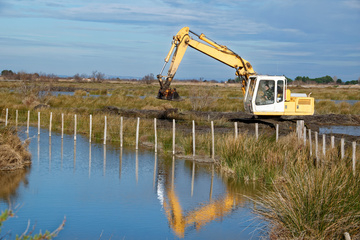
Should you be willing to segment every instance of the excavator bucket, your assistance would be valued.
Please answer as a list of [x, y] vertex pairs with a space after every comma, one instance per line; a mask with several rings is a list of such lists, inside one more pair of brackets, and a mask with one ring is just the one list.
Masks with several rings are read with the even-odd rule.
[[158, 99], [169, 100], [179, 100], [181, 99], [180, 96], [176, 90], [176, 88], [172, 89], [171, 88], [165, 89], [166, 90], [160, 88], [157, 96]]

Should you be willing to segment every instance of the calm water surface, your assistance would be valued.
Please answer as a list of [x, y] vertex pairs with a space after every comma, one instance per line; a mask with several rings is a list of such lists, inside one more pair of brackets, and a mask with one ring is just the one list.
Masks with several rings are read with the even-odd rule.
[[342, 134], [356, 136], [360, 136], [360, 126], [325, 126], [319, 128], [319, 134]]
[[[32, 165], [30, 169], [6, 174], [0, 172], [0, 210], [8, 209], [10, 201], [12, 208], [16, 208], [16, 218], [12, 218], [4, 223], [1, 234], [10, 232], [12, 238], [24, 232], [30, 219], [31, 226], [35, 225], [35, 233], [41, 230], [56, 230], [66, 215], [66, 225], [57, 239], [127, 239], [257, 239], [263, 233], [260, 229], [267, 225], [255, 217], [251, 211], [253, 204], [243, 196], [254, 196], [257, 191], [254, 185], [241, 185], [226, 177], [219, 175], [211, 164], [202, 165], [180, 159], [162, 158], [147, 150], [134, 151], [131, 147], [122, 149], [113, 146], [93, 143], [89, 144], [88, 139], [78, 135], [75, 145], [72, 135], [64, 135], [63, 141], [58, 134], [53, 133], [50, 139], [46, 130], [42, 128], [40, 140], [37, 138], [37, 128], [30, 128], [31, 142], [29, 148], [32, 154]], [[24, 133], [20, 133], [22, 139], [26, 137]]]

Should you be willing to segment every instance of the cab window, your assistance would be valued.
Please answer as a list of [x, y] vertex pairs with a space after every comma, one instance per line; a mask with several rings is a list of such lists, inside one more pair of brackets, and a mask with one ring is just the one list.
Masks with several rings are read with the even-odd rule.
[[275, 93], [274, 94], [275, 85], [275, 81], [273, 80], [261, 80], [259, 83], [259, 85], [256, 97], [256, 105], [263, 105], [272, 104], [274, 103], [274, 99]]

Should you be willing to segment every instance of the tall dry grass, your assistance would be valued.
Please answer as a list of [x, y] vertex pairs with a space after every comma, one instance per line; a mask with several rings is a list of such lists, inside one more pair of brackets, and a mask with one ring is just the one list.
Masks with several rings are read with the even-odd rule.
[[270, 234], [270, 239], [343, 239], [344, 233], [349, 232], [353, 239], [360, 239], [360, 179], [358, 174], [354, 176], [349, 168], [345, 163], [339, 165], [335, 165], [330, 168], [304, 168], [297, 165], [292, 168], [286, 176], [286, 181], [274, 184], [274, 189], [271, 191], [267, 191], [256, 201], [260, 207], [256, 208], [256, 212], [271, 223]]
[[281, 174], [296, 163], [311, 164], [312, 162], [308, 155], [308, 148], [302, 144], [294, 133], [287, 136], [279, 138], [278, 142], [275, 141], [275, 135], [261, 135], [257, 141], [255, 136], [244, 133], [239, 135], [237, 139], [232, 136], [225, 136], [217, 145], [219, 149], [222, 161], [222, 165], [231, 169], [235, 172], [239, 179], [245, 181], [260, 181], [266, 183], [270, 183], [283, 175]]
[[31, 154], [27, 150], [27, 143], [23, 143], [19, 138], [15, 130], [10, 128], [0, 128], [0, 170], [14, 170], [23, 168], [31, 164]]

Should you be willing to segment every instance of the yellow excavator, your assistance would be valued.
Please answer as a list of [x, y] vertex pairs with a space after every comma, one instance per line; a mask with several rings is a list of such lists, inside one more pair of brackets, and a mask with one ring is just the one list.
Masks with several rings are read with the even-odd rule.
[[[242, 90], [244, 94], [244, 107], [246, 112], [258, 116], [306, 115], [314, 115], [314, 98], [302, 93], [291, 93], [287, 86], [287, 80], [285, 76], [279, 76], [257, 75], [250, 63], [228, 48], [209, 39], [203, 34], [199, 35], [189, 30], [189, 27], [183, 27], [173, 38], [172, 45], [169, 52], [166, 57], [161, 72], [157, 76], [160, 86], [157, 98], [168, 100], [177, 100], [181, 98], [175, 88], [171, 90], [170, 85], [182, 60], [188, 46], [189, 46], [229, 66], [235, 69], [235, 74], [241, 79], [242, 85]], [[166, 65], [169, 61], [172, 54], [171, 63], [166, 77], [162, 75]], [[191, 34], [195, 36], [202, 41], [201, 42], [192, 38]]]

